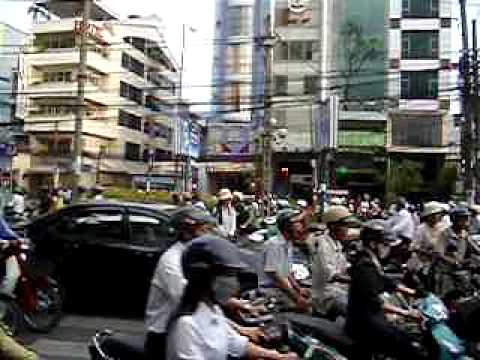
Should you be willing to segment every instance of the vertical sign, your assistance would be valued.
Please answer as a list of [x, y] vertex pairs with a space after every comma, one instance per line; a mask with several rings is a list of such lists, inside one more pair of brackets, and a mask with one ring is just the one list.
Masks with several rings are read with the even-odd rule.
[[325, 149], [337, 148], [338, 122], [338, 108], [339, 104], [337, 96], [331, 96], [326, 102], [321, 102], [313, 107], [313, 117], [315, 133], [315, 149], [317, 152]]

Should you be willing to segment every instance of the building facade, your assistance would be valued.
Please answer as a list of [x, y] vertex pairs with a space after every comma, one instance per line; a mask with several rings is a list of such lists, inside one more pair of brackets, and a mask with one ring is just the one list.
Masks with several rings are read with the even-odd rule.
[[452, 71], [456, 64], [455, 53], [452, 43], [452, 2], [437, 0], [391, 0], [389, 11], [389, 65], [388, 96], [398, 100], [398, 106], [390, 112], [391, 124], [389, 144], [389, 152], [392, 159], [408, 159], [419, 162], [425, 170], [423, 173], [426, 184], [433, 181], [449, 155], [457, 151], [456, 145], [451, 143], [451, 134], [455, 131], [450, 109], [456, 93], [454, 89], [457, 83], [456, 72]]
[[[18, 104], [16, 100], [16, 95], [19, 90], [19, 77], [20, 53], [22, 45], [26, 38], [25, 33], [5, 23], [0, 23], [0, 122], [2, 125], [0, 129], [0, 171], [4, 179], [4, 173], [10, 172], [12, 165], [12, 157], [16, 150], [16, 142], [21, 133], [21, 127], [12, 123], [17, 122], [17, 110], [20, 114], [22, 109], [18, 109]], [[12, 124], [7, 127], [6, 124]]]
[[[82, 185], [91, 186], [97, 182], [110, 185], [144, 185], [147, 179], [158, 188], [174, 189], [176, 180], [173, 148], [176, 117], [177, 67], [174, 60], [165, 44], [162, 21], [157, 17], [132, 17], [122, 21], [95, 1], [88, 29], [87, 75], [85, 93], [86, 116], [82, 122]], [[32, 41], [25, 50], [23, 57], [24, 87], [26, 109], [25, 120], [25, 131], [28, 135], [30, 144], [29, 165], [23, 177], [30, 187], [70, 185], [72, 180], [72, 163], [79, 62], [79, 48], [81, 20], [75, 7], [65, 7], [61, 2], [49, 8], [53, 19], [34, 25]]]

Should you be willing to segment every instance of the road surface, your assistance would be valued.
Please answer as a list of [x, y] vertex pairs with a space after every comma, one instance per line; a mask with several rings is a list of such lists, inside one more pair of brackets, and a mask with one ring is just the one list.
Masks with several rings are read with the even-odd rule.
[[143, 333], [143, 322], [140, 320], [130, 320], [96, 317], [67, 315], [63, 319], [59, 326], [49, 334], [24, 334], [22, 337], [26, 344], [37, 352], [41, 360], [63, 360], [67, 359], [80, 360], [90, 359], [87, 346], [89, 340], [96, 330], [107, 328], [121, 332], [126, 334], [139, 335]]

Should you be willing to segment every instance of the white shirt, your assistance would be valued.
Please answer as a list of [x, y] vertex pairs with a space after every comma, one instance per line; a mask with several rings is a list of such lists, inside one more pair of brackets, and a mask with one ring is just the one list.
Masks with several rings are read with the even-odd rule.
[[392, 230], [395, 234], [403, 236], [409, 239], [413, 239], [415, 231], [415, 226], [413, 218], [410, 212], [405, 209], [401, 209], [398, 213], [394, 218], [394, 225]]
[[222, 206], [220, 210], [222, 212], [221, 214], [222, 218], [222, 222], [221, 226], [220, 226], [227, 236], [234, 236], [236, 231], [236, 219], [237, 215], [235, 210], [233, 206], [229, 205], [228, 207], [224, 207]]
[[13, 194], [12, 200], [12, 204], [14, 212], [17, 214], [23, 214], [25, 210], [25, 199], [23, 195], [19, 194]]
[[246, 355], [248, 343], [248, 339], [235, 332], [228, 323], [221, 309], [217, 306], [210, 307], [204, 303], [200, 303], [194, 314], [180, 317], [169, 334], [167, 342], [167, 353], [166, 360], [227, 360], [227, 357], [242, 358]]
[[146, 327], [148, 332], [152, 332], [160, 334], [165, 333], [168, 322], [179, 304], [185, 288], [187, 281], [184, 277], [181, 262], [182, 254], [185, 248], [184, 244], [180, 242], [176, 242], [161, 256], [152, 279], [146, 311]]

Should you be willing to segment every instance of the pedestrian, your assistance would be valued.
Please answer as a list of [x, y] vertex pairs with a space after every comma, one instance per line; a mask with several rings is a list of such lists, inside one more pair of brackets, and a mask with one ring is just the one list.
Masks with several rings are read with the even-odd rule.
[[415, 232], [415, 224], [411, 214], [408, 208], [408, 203], [404, 197], [399, 197], [395, 204], [396, 215], [392, 219], [390, 224], [392, 233], [401, 240], [410, 244], [413, 239]]
[[237, 213], [232, 203], [233, 199], [233, 195], [229, 189], [224, 188], [219, 191], [218, 196], [218, 203], [215, 209], [214, 214], [218, 221], [219, 228], [227, 238], [234, 241], [235, 239], [237, 228]]
[[179, 193], [175, 192], [174, 191], [171, 195], [171, 197], [173, 205], [180, 206], [181, 206], [181, 195]]
[[181, 196], [182, 202], [181, 201], [182, 206], [191, 206], [193, 205], [192, 200], [192, 194], [189, 192], [182, 192]]
[[24, 216], [25, 210], [25, 197], [23, 189], [16, 187], [14, 190], [12, 198], [12, 205], [14, 213], [16, 217], [21, 218]]
[[207, 208], [200, 194], [201, 193], [195, 192], [192, 195], [192, 206], [201, 210], [207, 211]]
[[475, 204], [470, 207], [471, 216], [470, 225], [470, 234], [475, 235], [480, 234], [480, 205]]

